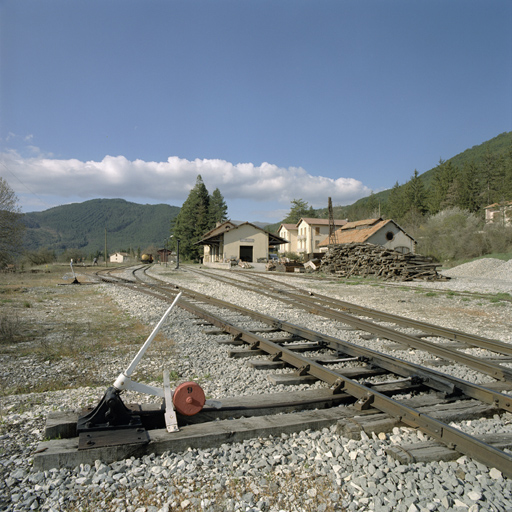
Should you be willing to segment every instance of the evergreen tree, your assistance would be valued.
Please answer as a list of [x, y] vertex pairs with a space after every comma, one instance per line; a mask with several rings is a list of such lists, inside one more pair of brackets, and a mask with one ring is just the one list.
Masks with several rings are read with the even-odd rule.
[[210, 223], [210, 229], [214, 228], [218, 222], [222, 223], [228, 219], [227, 215], [228, 209], [220, 190], [216, 188], [210, 197], [209, 211]]
[[495, 196], [495, 185], [496, 163], [495, 157], [490, 151], [489, 146], [487, 145], [483, 163], [480, 172], [482, 188], [481, 193], [482, 200], [485, 206], [495, 203], [497, 199]]
[[512, 146], [508, 156], [505, 161], [504, 170], [504, 185], [503, 187], [505, 196], [508, 200], [512, 200]]
[[373, 191], [372, 191], [365, 204], [366, 216], [368, 218], [376, 218], [380, 217], [380, 203], [377, 199]]
[[479, 190], [477, 170], [474, 163], [466, 163], [458, 173], [457, 177], [458, 187], [457, 206], [461, 209], [474, 213], [478, 211], [479, 207], [479, 202], [478, 198], [479, 194]]
[[393, 187], [390, 193], [386, 206], [386, 211], [388, 218], [393, 219], [398, 222], [402, 220], [407, 212], [407, 207], [405, 198], [404, 187], [401, 187], [397, 181]]
[[417, 213], [423, 214], [427, 211], [426, 204], [426, 195], [423, 182], [417, 170], [415, 169], [414, 173], [410, 180], [406, 183], [405, 190], [405, 199], [407, 211], [415, 210]]
[[173, 236], [171, 244], [173, 249], [177, 251], [177, 240], [180, 239], [180, 255], [185, 259], [198, 259], [202, 254], [202, 246], [193, 245], [210, 229], [209, 214], [209, 195], [207, 190], [200, 175], [196, 178], [196, 184], [190, 192], [180, 211], [175, 220], [174, 226], [171, 227]]
[[437, 167], [435, 168], [431, 186], [428, 195], [428, 208], [430, 213], [434, 214], [440, 211], [445, 206], [447, 201], [450, 202], [448, 195], [451, 188], [454, 182], [456, 171], [450, 162], [446, 162], [441, 159]]
[[288, 215], [283, 221], [283, 223], [291, 223], [296, 224], [302, 218], [316, 218], [316, 213], [312, 207], [308, 207], [308, 203], [301, 199], [293, 199], [291, 202], [292, 206]]

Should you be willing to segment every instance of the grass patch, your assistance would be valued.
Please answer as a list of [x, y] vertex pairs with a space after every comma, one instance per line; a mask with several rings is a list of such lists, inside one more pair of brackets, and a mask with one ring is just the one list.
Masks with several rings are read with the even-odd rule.
[[[53, 272], [0, 275], [0, 296], [9, 297], [9, 302], [3, 303], [0, 313], [0, 350], [4, 363], [0, 384], [1, 390], [0, 395], [51, 391], [88, 386], [104, 386], [111, 383], [106, 381], [102, 365], [104, 359], [119, 361], [119, 372], [131, 361], [154, 328], [143, 324], [120, 309], [114, 301], [95, 286], [62, 286], [62, 275], [67, 271], [57, 267]], [[154, 357], [163, 364], [173, 352], [173, 342], [159, 332], [145, 357]], [[147, 377], [152, 380], [163, 378], [160, 369], [151, 366]], [[142, 363], [137, 370], [137, 380], [145, 378]], [[21, 368], [30, 368], [24, 377], [18, 377]]]
[[494, 295], [491, 299], [491, 302], [498, 301], [512, 301], [512, 295], [508, 293], [504, 292], [502, 293], [498, 293]]

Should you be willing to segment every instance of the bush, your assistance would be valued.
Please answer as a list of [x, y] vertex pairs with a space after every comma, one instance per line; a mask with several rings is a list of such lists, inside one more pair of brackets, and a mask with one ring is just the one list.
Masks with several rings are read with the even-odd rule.
[[20, 322], [18, 317], [16, 316], [4, 314], [0, 314], [0, 343], [5, 344], [14, 343], [19, 336], [20, 332]]
[[487, 253], [506, 253], [512, 251], [512, 227], [494, 224], [485, 225], [484, 233], [487, 246]]
[[42, 248], [36, 251], [27, 251], [24, 255], [26, 260], [28, 260], [31, 264], [36, 265], [52, 264], [56, 259], [54, 251], [44, 248]]
[[478, 257], [487, 253], [488, 245], [483, 228], [484, 224], [483, 220], [476, 215], [455, 207], [440, 212], [430, 217], [426, 221], [418, 230], [418, 243], [417, 252], [440, 261], [446, 261]]

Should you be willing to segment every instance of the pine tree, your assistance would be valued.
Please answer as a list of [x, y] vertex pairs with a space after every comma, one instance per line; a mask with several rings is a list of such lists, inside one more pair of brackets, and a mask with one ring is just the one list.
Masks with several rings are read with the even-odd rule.
[[405, 191], [404, 187], [400, 186], [397, 180], [390, 193], [386, 206], [386, 211], [388, 218], [393, 219], [398, 222], [402, 220], [407, 212], [407, 207], [405, 199]]
[[423, 214], [427, 212], [426, 201], [426, 194], [423, 182], [417, 170], [415, 169], [414, 173], [409, 182], [406, 183], [404, 193], [405, 191], [405, 200], [407, 212], [414, 211], [418, 212], [419, 214]]
[[380, 204], [375, 195], [373, 191], [372, 191], [365, 204], [366, 216], [368, 218], [376, 218], [380, 217]]
[[[446, 206], [447, 198], [449, 192], [453, 184], [455, 178], [456, 172], [451, 163], [440, 159], [438, 166], [435, 168], [431, 186], [428, 195], [428, 209], [430, 213], [435, 214]], [[452, 204], [448, 206], [454, 206]]]
[[227, 215], [228, 209], [220, 190], [216, 188], [210, 197], [209, 209], [210, 225], [210, 229], [216, 226], [218, 222], [222, 223], [228, 219]]
[[466, 163], [457, 175], [457, 181], [459, 185], [457, 199], [457, 206], [463, 210], [473, 213], [477, 212], [479, 208], [479, 203], [478, 199], [479, 193], [478, 177], [477, 170], [474, 163]]
[[302, 199], [293, 199], [291, 202], [292, 206], [288, 215], [283, 221], [283, 223], [291, 223], [296, 224], [302, 217], [309, 218], [316, 218], [316, 213], [312, 207], [308, 207], [308, 203]]
[[202, 247], [194, 245], [210, 228], [209, 217], [209, 195], [207, 190], [200, 175], [198, 175], [195, 186], [190, 192], [179, 213], [176, 218], [172, 231], [173, 238], [171, 244], [173, 249], [177, 250], [177, 240], [180, 239], [180, 255], [185, 259], [196, 259], [200, 257], [202, 253]]

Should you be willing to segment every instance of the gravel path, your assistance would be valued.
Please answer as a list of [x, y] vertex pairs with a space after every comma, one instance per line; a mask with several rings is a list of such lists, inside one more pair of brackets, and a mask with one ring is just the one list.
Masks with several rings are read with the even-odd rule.
[[[41, 472], [31, 470], [31, 458], [43, 433], [45, 418], [49, 411], [74, 409], [97, 401], [133, 356], [135, 352], [104, 359], [97, 370], [106, 387], [83, 387], [66, 391], [3, 396], [0, 411], [3, 428], [0, 435], [0, 509], [9, 511], [48, 510], [91, 510], [152, 512], [172, 510], [243, 511], [330, 511], [334, 510], [423, 512], [430, 511], [512, 511], [512, 483], [499, 472], [464, 457], [452, 462], [402, 465], [386, 456], [387, 446], [422, 441], [423, 433], [409, 428], [395, 428], [392, 433], [369, 436], [362, 434], [360, 440], [349, 440], [338, 433], [335, 426], [321, 431], [259, 439], [208, 449], [130, 459], [107, 465], [97, 461], [95, 465]], [[408, 285], [391, 287], [364, 284], [351, 286], [283, 276], [277, 278], [341, 299], [512, 343], [512, 304], [446, 293], [451, 290], [482, 292], [487, 288], [462, 274], [447, 282], [421, 284], [421, 290]], [[163, 331], [173, 341], [171, 353], [156, 351], [147, 355], [138, 369], [141, 373], [160, 371], [165, 367], [179, 374], [181, 380], [197, 379], [208, 397], [217, 398], [284, 391], [287, 387], [271, 386], [266, 372], [256, 372], [226, 357], [226, 348], [216, 344], [186, 312], [176, 309]], [[339, 337], [385, 351], [387, 345], [379, 340], [363, 340], [355, 333], [342, 332], [323, 319], [298, 312], [246, 292], [227, 291], [225, 286], [187, 273], [154, 266], [155, 276]], [[104, 297], [112, 299], [125, 311], [149, 326], [156, 323], [167, 306], [149, 299], [142, 305], [135, 293], [99, 284]], [[67, 372], [66, 364], [45, 366], [28, 359], [12, 361], [2, 355], [2, 371], [12, 379], [28, 379], [44, 370], [43, 378], [50, 378], [52, 372]], [[512, 432], [512, 414], [494, 418], [463, 422], [458, 426], [468, 433]], [[487, 283], [493, 293], [512, 291], [512, 279], [503, 278], [512, 266], [489, 261], [487, 267], [458, 269], [467, 273], [489, 271], [502, 288]], [[394, 355], [419, 362], [426, 358], [415, 351], [392, 351]], [[55, 309], [65, 301], [72, 287], [64, 287], [55, 301]], [[461, 378], [485, 383], [487, 377], [467, 371]], [[149, 396], [127, 396], [126, 401], [150, 401]], [[82, 371], [78, 364], [74, 376]]]

